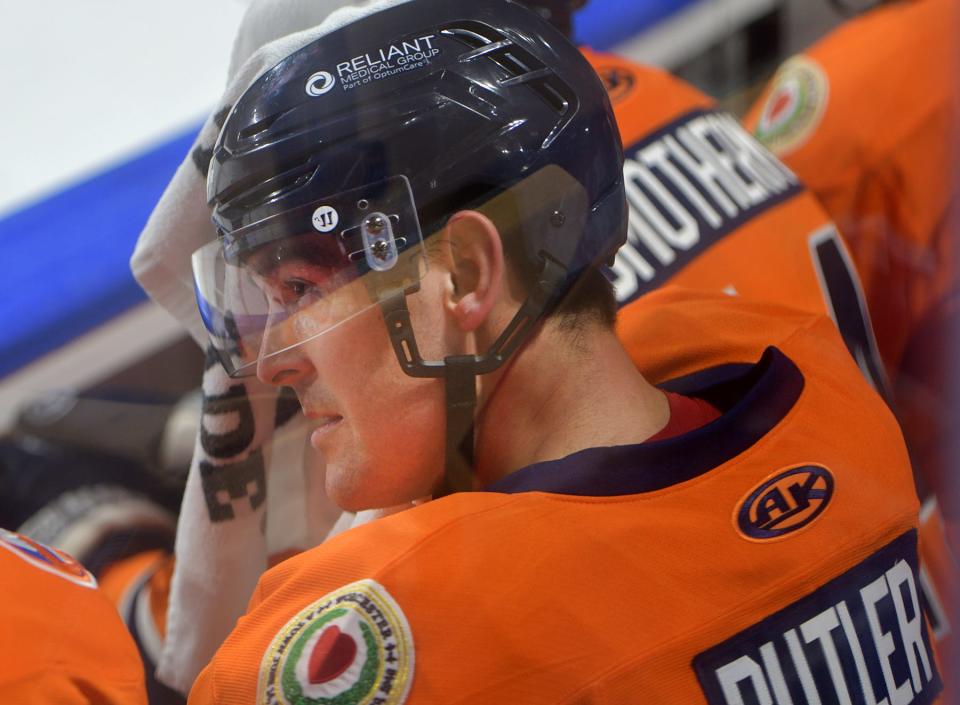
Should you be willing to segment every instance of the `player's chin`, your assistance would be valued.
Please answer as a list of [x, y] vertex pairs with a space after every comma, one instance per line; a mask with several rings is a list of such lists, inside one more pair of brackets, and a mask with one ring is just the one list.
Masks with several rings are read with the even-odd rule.
[[328, 498], [344, 511], [359, 512], [358, 503], [362, 503], [362, 492], [357, 482], [349, 468], [345, 468], [336, 461], [328, 457], [326, 462], [325, 475], [325, 488]]
[[383, 503], [381, 499], [385, 494], [391, 494], [384, 491], [383, 483], [362, 468], [352, 465], [345, 466], [337, 463], [328, 461], [326, 470], [325, 485], [328, 497], [339, 507], [344, 511], [355, 512], [389, 506], [389, 502]]
[[400, 469], [390, 463], [381, 468], [387, 472], [378, 474], [367, 469], [339, 466], [328, 461], [326, 470], [325, 485], [328, 497], [344, 511], [355, 512], [373, 509], [379, 509], [407, 504], [431, 494], [434, 484], [432, 479], [427, 478], [422, 481], [404, 482]]

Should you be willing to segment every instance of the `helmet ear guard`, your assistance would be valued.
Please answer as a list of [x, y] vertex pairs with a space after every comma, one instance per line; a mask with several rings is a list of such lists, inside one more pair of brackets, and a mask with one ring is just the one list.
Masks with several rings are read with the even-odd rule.
[[[472, 370], [473, 375], [488, 374], [498, 369], [530, 335], [534, 326], [558, 303], [570, 272], [584, 266], [576, 261], [582, 256], [576, 235], [582, 232], [587, 219], [588, 207], [586, 192], [579, 182], [556, 165], [548, 165], [488, 201], [473, 208], [488, 217], [501, 231], [522, 238], [528, 267], [537, 273], [536, 281], [523, 283], [528, 287], [528, 297], [512, 320], [488, 350], [478, 355], [456, 356], [458, 367]], [[414, 377], [444, 377], [445, 361], [426, 361], [420, 356], [401, 289], [395, 289], [390, 296], [382, 296], [379, 300], [398, 359], [405, 373]]]
[[582, 184], [561, 167], [550, 163], [475, 209], [489, 217], [501, 231], [521, 240], [526, 261], [537, 270], [545, 258], [551, 259], [569, 272], [597, 265], [596, 262], [582, 262], [579, 247], [587, 222], [589, 207], [588, 197]]

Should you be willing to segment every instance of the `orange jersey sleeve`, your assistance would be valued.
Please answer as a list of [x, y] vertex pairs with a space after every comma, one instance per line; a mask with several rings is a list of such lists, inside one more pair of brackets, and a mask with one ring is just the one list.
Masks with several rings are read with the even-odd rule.
[[855, 269], [833, 222], [792, 171], [749, 135], [732, 116], [718, 109], [713, 100], [678, 79], [658, 69], [636, 65], [619, 58], [587, 51], [586, 55], [608, 86], [625, 148], [625, 180], [630, 216], [628, 240], [615, 259], [614, 274], [618, 300], [623, 305], [664, 284], [725, 292], [830, 315], [837, 322], [848, 348], [875, 387], [885, 389], [886, 381]]
[[151, 634], [148, 640], [153, 644], [162, 644], [165, 634], [169, 589], [174, 566], [174, 556], [165, 550], [158, 549], [129, 557], [110, 566], [100, 578], [101, 588], [122, 615], [126, 615], [131, 609], [143, 614], [135, 618], [141, 625], [149, 625]]
[[174, 556], [166, 550], [161, 549], [131, 556], [111, 565], [100, 577], [100, 583], [103, 591], [118, 611], [137, 647], [143, 664], [148, 699], [151, 705], [179, 705], [185, 701], [183, 696], [157, 679], [156, 671], [161, 659], [166, 637], [166, 621], [174, 563]]
[[892, 378], [897, 375], [907, 341], [937, 303], [956, 285], [956, 213], [958, 140], [956, 135], [960, 117], [957, 88], [960, 72], [957, 43], [960, 13], [954, 0], [912, 0], [884, 6], [852, 20], [783, 65], [744, 122], [750, 130], [800, 176], [837, 223], [850, 248], [865, 289], [881, 353]]
[[[429, 705], [433, 703], [648, 703], [730, 705], [743, 702], [867, 701], [909, 696], [912, 703], [936, 703], [941, 686], [937, 663], [920, 611], [916, 500], [905, 450], [894, 420], [857, 370], [828, 318], [711, 294], [668, 288], [637, 301], [634, 321], [661, 343], [638, 362], [681, 392], [711, 399], [724, 413], [701, 430], [655, 443], [593, 449], [520, 470], [486, 492], [452, 495], [352, 530], [271, 569], [261, 580], [247, 613], [198, 680], [188, 701], [193, 705], [302, 705], [323, 702]], [[745, 341], [760, 329], [774, 347], [759, 355]], [[675, 353], [718, 332], [721, 336], [676, 358]]]
[[147, 705], [144, 674], [137, 648], [110, 601], [98, 588], [94, 577], [69, 556], [19, 535], [0, 529], [0, 581], [3, 585], [2, 617], [0, 621], [0, 649], [3, 655], [3, 667], [0, 671], [0, 701], [22, 705], [55, 703], [63, 705]]

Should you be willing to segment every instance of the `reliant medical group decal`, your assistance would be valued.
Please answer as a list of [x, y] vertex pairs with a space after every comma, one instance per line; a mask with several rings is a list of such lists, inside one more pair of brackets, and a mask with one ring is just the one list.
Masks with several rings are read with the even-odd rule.
[[337, 64], [335, 72], [319, 71], [311, 75], [307, 82], [305, 89], [309, 95], [317, 97], [326, 94], [338, 83], [345, 92], [368, 84], [429, 66], [432, 60], [440, 54], [441, 50], [435, 45], [436, 35], [432, 34], [402, 41], [364, 53]]

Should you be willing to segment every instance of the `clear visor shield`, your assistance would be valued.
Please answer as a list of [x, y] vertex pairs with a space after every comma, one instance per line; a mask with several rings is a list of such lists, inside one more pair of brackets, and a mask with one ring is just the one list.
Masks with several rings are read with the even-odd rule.
[[397, 293], [417, 290], [424, 266], [422, 234], [407, 178], [399, 176], [377, 184], [327, 197], [274, 216], [224, 235], [196, 251], [193, 256], [194, 283], [200, 313], [212, 343], [230, 376], [255, 375], [258, 363], [313, 340]]

